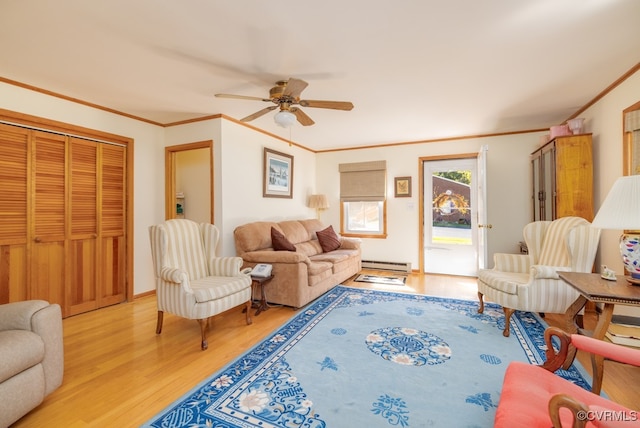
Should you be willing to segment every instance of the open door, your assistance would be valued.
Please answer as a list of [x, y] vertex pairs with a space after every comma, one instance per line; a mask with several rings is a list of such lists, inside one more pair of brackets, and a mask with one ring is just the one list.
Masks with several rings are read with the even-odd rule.
[[477, 206], [478, 228], [478, 269], [486, 269], [488, 265], [488, 260], [487, 232], [492, 226], [488, 223], [487, 216], [486, 201], [487, 197], [486, 182], [486, 166], [488, 146], [483, 144], [478, 154], [477, 163], [477, 189], [478, 199]]

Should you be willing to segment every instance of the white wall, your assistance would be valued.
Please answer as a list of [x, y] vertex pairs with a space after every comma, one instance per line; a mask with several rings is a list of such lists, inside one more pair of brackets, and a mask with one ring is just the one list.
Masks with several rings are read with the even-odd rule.
[[[411, 262], [413, 270], [419, 266], [419, 170], [419, 158], [443, 155], [477, 153], [483, 145], [488, 145], [487, 169], [488, 209], [488, 221], [494, 226], [488, 233], [489, 266], [493, 265], [493, 252], [517, 252], [517, 244], [522, 238], [522, 229], [531, 218], [529, 155], [534, 150], [539, 139], [539, 133], [523, 134], [404, 145], [380, 148], [369, 148], [317, 154], [317, 189], [319, 193], [326, 193], [331, 207], [321, 215], [322, 220], [339, 228], [340, 216], [338, 164], [343, 163], [382, 160], [387, 160], [387, 203], [388, 235], [386, 239], [364, 239], [362, 245], [363, 259], [403, 262]], [[412, 176], [412, 198], [395, 198], [393, 185], [396, 176]]]

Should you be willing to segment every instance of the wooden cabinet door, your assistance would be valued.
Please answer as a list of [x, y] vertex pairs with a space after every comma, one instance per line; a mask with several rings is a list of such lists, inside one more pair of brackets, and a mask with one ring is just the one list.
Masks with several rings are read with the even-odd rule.
[[593, 187], [592, 148], [591, 135], [579, 135], [570, 137], [558, 137], [556, 154], [558, 167], [557, 176], [557, 186], [558, 202], [557, 217], [561, 217], [573, 215], [582, 217], [589, 221], [593, 220]]

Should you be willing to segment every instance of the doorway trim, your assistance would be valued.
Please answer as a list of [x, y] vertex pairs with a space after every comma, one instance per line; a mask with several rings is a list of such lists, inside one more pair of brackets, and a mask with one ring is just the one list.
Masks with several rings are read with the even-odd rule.
[[214, 210], [213, 155], [213, 140], [202, 141], [165, 147], [165, 220], [176, 218], [176, 165], [175, 167], [177, 153], [185, 151], [207, 148], [209, 149], [210, 203], [210, 223], [214, 225]]
[[419, 163], [418, 167], [419, 173], [418, 183], [419, 205], [419, 244], [419, 271], [421, 274], [425, 274], [424, 251], [425, 214], [424, 209], [425, 204], [424, 185], [424, 163], [430, 161], [450, 160], [461, 159], [467, 159], [472, 158], [477, 159], [479, 153], [460, 153], [462, 154], [457, 154], [433, 156], [419, 157], [418, 161]]

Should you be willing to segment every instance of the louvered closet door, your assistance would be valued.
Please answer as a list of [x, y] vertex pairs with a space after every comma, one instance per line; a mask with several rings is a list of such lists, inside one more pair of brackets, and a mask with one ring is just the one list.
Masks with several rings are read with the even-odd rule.
[[97, 249], [98, 225], [98, 143], [76, 139], [70, 139], [69, 162], [69, 186], [70, 192], [69, 207], [70, 211], [69, 238], [69, 281], [67, 289], [67, 300], [69, 315], [85, 312], [98, 307], [97, 286], [98, 281], [97, 260], [99, 256]]
[[125, 190], [126, 151], [124, 147], [75, 139], [70, 139], [70, 172], [69, 176], [70, 200], [69, 267], [70, 271], [67, 298], [69, 315], [75, 314], [125, 301], [126, 297]]
[[127, 248], [126, 243], [126, 147], [89, 141], [56, 134], [0, 124], [0, 304], [31, 299], [42, 299], [61, 305], [64, 317], [126, 301]]
[[29, 261], [31, 274], [29, 279], [31, 299], [41, 299], [60, 304], [64, 312], [64, 302], [66, 279], [66, 232], [65, 228], [67, 211], [66, 204], [66, 137], [49, 133], [33, 131], [31, 142], [32, 152], [31, 175], [33, 179], [33, 191], [29, 193], [31, 211], [29, 216], [31, 220], [29, 234], [31, 246]]
[[125, 147], [106, 144], [101, 144], [99, 148], [100, 182], [100, 195], [98, 207], [100, 245], [98, 262], [100, 267], [99, 271], [98, 288], [100, 307], [122, 302], [126, 300], [126, 223], [125, 219], [126, 197], [126, 151]]
[[0, 303], [4, 303], [28, 299], [27, 242], [27, 214], [28, 210], [27, 201], [27, 191], [29, 183], [28, 166], [28, 131], [20, 128], [0, 124]]

